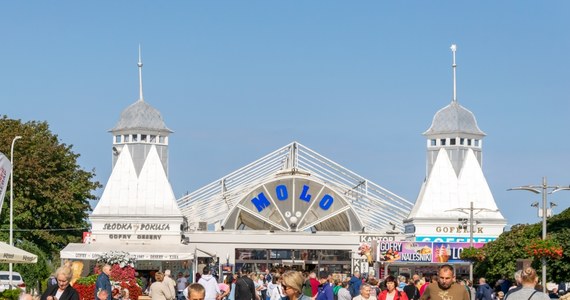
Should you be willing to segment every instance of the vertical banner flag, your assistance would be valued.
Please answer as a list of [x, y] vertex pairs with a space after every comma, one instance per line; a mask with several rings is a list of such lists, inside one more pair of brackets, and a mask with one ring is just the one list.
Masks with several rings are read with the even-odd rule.
[[12, 166], [10, 161], [9, 160], [4, 154], [0, 152], [0, 212], [1, 212], [3, 205], [4, 198], [10, 175], [12, 170]]

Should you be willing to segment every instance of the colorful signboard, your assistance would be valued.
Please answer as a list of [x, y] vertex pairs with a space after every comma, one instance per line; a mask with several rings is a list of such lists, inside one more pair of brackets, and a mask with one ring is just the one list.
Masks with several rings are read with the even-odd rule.
[[[433, 248], [434, 258], [433, 262], [443, 263], [448, 262], [464, 262], [460, 258], [460, 254], [463, 249], [470, 247], [470, 243], [442, 243], [434, 242], [432, 248]], [[486, 244], [482, 243], [473, 243], [473, 247], [477, 248], [481, 248]]]
[[[385, 262], [419, 262], [428, 263], [463, 262], [460, 258], [460, 254], [463, 249], [469, 247], [471, 243], [444, 243], [397, 241], [384, 242], [382, 241], [374, 241], [374, 246], [373, 247], [376, 261]], [[479, 248], [483, 247], [484, 243], [474, 243], [472, 247]]]

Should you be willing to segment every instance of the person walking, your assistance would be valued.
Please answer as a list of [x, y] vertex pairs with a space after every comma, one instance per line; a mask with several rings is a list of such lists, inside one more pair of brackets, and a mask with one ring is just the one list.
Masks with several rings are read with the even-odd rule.
[[469, 294], [466, 289], [459, 284], [455, 282], [456, 280], [453, 267], [449, 264], [445, 264], [439, 267], [437, 284], [433, 283], [427, 286], [423, 294], [421, 295], [420, 300], [451, 300], [449, 299], [458, 300], [470, 300]]
[[164, 277], [163, 281], [166, 286], [170, 289], [172, 297], [171, 299], [166, 299], [169, 300], [173, 300], [176, 298], [177, 292], [176, 294], [177, 286], [176, 288], [177, 283], [176, 282], [171, 276], [171, 272], [168, 268], [164, 273]]
[[61, 266], [55, 273], [55, 277], [58, 284], [48, 287], [40, 299], [43, 300], [79, 300], [79, 294], [70, 284], [72, 276], [72, 271], [69, 267]]
[[348, 289], [349, 283], [347, 280], [343, 280], [341, 284], [341, 288], [338, 291], [337, 296], [337, 300], [352, 300], [352, 297]]
[[282, 287], [286, 295], [289, 300], [311, 300], [311, 297], [307, 296], [302, 293], [303, 291], [304, 278], [301, 272], [291, 270], [286, 272], [282, 276]]
[[149, 295], [152, 299], [153, 300], [166, 300], [173, 299], [174, 296], [169, 286], [165, 283], [164, 282], [164, 273], [160, 272], [156, 272], [155, 275], [155, 279], [156, 281], [152, 283], [149, 289], [150, 289]]
[[403, 287], [403, 290], [406, 294], [409, 300], [418, 300], [420, 295], [419, 296], [419, 291], [415, 284], [414, 279], [409, 279], [407, 285]]
[[508, 294], [508, 300], [546, 300], [550, 299], [548, 295], [535, 289], [538, 282], [538, 276], [535, 270], [531, 267], [527, 267], [522, 271], [521, 276], [521, 288], [517, 290], [511, 290]]
[[355, 297], [359, 295], [360, 293], [360, 289], [362, 282], [362, 281], [360, 278], [360, 272], [356, 271], [351, 278], [349, 282], [349, 287], [348, 289], [352, 297]]
[[389, 275], [384, 281], [386, 286], [386, 290], [382, 291], [378, 297], [377, 299], [380, 300], [408, 300], [406, 293], [401, 291], [397, 290], [397, 285], [398, 285], [397, 281], [394, 276]]
[[220, 293], [219, 287], [216, 281], [215, 277], [214, 277], [210, 274], [210, 270], [208, 267], [204, 267], [202, 275], [198, 283], [205, 287], [205, 300], [217, 300], [218, 296]]
[[102, 290], [106, 290], [107, 292], [107, 300], [111, 300], [112, 298], [112, 287], [110, 281], [111, 267], [109, 264], [105, 264], [102, 268], [102, 272], [98, 275], [95, 286], [95, 299], [97, 299], [97, 295], [98, 291]]
[[333, 292], [332, 287], [328, 280], [328, 276], [329, 274], [325, 272], [321, 272], [319, 278], [320, 285], [316, 300], [334, 300], [334, 296]]
[[235, 286], [235, 300], [254, 300], [258, 299], [253, 280], [241, 271], [240, 270], [239, 275], [236, 281]]
[[477, 289], [476, 295], [476, 299], [479, 300], [493, 300], [493, 289], [486, 283], [486, 279], [482, 277], [479, 280], [479, 285]]

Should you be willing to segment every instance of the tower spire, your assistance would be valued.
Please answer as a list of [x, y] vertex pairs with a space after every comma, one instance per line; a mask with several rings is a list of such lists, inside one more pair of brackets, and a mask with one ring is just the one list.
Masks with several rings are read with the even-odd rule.
[[139, 77], [139, 100], [144, 101], [143, 96], [142, 76], [142, 65], [143, 67], [141, 56], [141, 47], [139, 43], [139, 57], [138, 61]]
[[457, 102], [457, 92], [456, 73], [456, 58], [455, 56], [457, 48], [456, 44], [452, 44], [450, 48], [452, 52], [453, 59], [452, 63], [453, 75], [453, 97], [452, 102]]

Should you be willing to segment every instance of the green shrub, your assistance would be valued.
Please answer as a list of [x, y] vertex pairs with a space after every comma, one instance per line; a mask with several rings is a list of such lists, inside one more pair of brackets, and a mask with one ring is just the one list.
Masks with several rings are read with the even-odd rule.
[[22, 290], [18, 288], [16, 289], [8, 289], [1, 293], [0, 294], [0, 300], [18, 300], [21, 292], [22, 292]]

